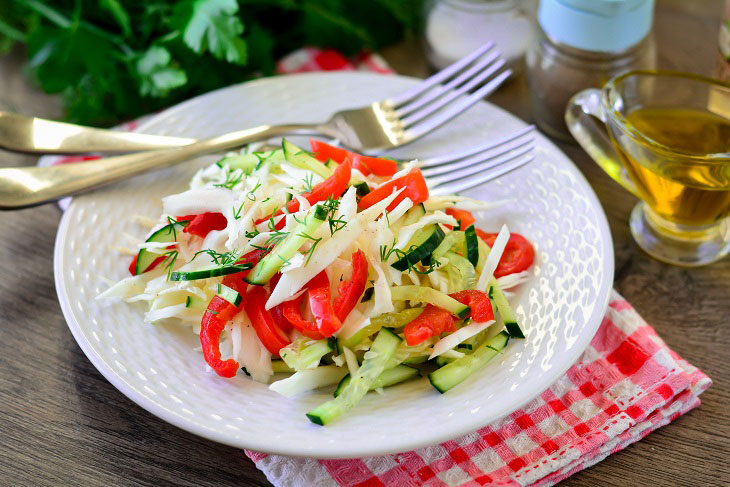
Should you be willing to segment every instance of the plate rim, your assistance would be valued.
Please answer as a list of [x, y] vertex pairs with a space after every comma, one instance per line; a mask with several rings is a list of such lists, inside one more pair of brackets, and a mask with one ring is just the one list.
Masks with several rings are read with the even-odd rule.
[[[54, 280], [61, 309], [68, 326], [78, 345], [97, 370], [118, 390], [137, 405], [161, 419], [181, 429], [207, 439], [238, 448], [296, 457], [308, 457], [331, 459], [375, 456], [399, 453], [437, 444], [463, 436], [491, 423], [485, 423], [475, 427], [467, 425], [430, 435], [428, 439], [400, 440], [396, 448], [374, 443], [352, 445], [346, 452], [322, 449], [315, 452], [292, 448], [280, 443], [280, 448], [271, 449], [271, 443], [252, 437], [245, 437], [246, 446], [236, 438], [226, 435], [224, 431], [207, 428], [195, 422], [178, 415], [144, 395], [140, 394], [119, 375], [96, 350], [79, 325], [63, 288], [61, 280], [65, 263], [62, 257], [63, 243], [68, 233], [74, 201], [62, 215], [54, 244]], [[537, 146], [541, 145], [565, 158], [575, 170], [571, 173], [585, 185], [587, 197], [595, 208], [600, 209], [598, 227], [605, 247], [602, 261], [605, 277], [598, 290], [594, 312], [585, 320], [587, 328], [593, 324], [570, 349], [569, 360], [565, 361], [563, 366], [554, 368], [550, 378], [540, 390], [526, 389], [491, 421], [498, 421], [519, 409], [553, 385], [575, 362], [585, 350], [598, 330], [609, 301], [613, 285], [615, 262], [612, 237], [605, 211], [592, 187], [573, 160], [542, 133], [536, 132]], [[316, 72], [261, 78], [220, 88], [187, 100], [154, 115], [139, 125], [138, 130], [144, 131], [147, 126], [176, 113], [219, 93], [245, 85], [265, 83], [283, 78], [312, 77], [334, 78], [341, 77], [386, 77], [379, 74], [359, 72]], [[485, 104], [522, 124], [527, 124], [517, 116], [486, 100], [481, 100]], [[415, 77], [388, 74], [387, 78], [401, 78], [413, 81], [421, 81]]]

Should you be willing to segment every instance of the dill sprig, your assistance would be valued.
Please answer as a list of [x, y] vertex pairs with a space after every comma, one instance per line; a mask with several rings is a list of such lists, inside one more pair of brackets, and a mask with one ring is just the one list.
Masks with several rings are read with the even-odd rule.
[[240, 204], [240, 205], [237, 210], [234, 206], [232, 209], [234, 211], [232, 211], [234, 219], [237, 220], [241, 218], [241, 215], [245, 201]]
[[304, 184], [303, 188], [304, 190], [301, 194], [307, 193], [311, 193], [313, 190], [313, 173], [309, 172], [304, 178]]
[[239, 250], [235, 250], [228, 252], [220, 253], [212, 249], [205, 249], [195, 253], [191, 261], [195, 259], [198, 255], [203, 254], [208, 254], [211, 258], [214, 264], [220, 267], [222, 267], [234, 264], [238, 261], [241, 256], [241, 252]]
[[226, 165], [226, 178], [223, 183], [218, 183], [214, 184], [215, 187], [219, 187], [227, 189], [232, 190], [240, 183], [245, 175], [245, 172], [241, 169], [236, 169], [232, 171]]
[[303, 232], [297, 235], [304, 238], [313, 241], [311, 246], [304, 255], [307, 259], [304, 265], [307, 265], [310, 261], [315, 249], [320, 241], [322, 240], [322, 237], [319, 238], [315, 238]]
[[[379, 248], [381, 262], [387, 262], [394, 253], [398, 260], [399, 259], [405, 258], [409, 253], [417, 247], [413, 245], [406, 251], [396, 248], [396, 240], [395, 237], [392, 244], [390, 247], [386, 245], [381, 245]], [[408, 267], [406, 271], [409, 273], [411, 272], [415, 272], [422, 275], [429, 274], [442, 265], [441, 262], [435, 259], [430, 259], [429, 264], [424, 266], [425, 269], [418, 268], [417, 263], [413, 263], [408, 259], [405, 260]]]
[[177, 235], [176, 233], [177, 229], [177, 225], [185, 226], [191, 220], [177, 220], [171, 216], [167, 216], [168, 225], [167, 234], [172, 234], [175, 241], [177, 240]]
[[257, 182], [253, 189], [248, 192], [246, 196], [246, 198], [253, 202], [255, 202], [257, 198], [255, 194], [255, 193], [261, 186], [262, 185], [260, 181], [258, 182]]
[[329, 227], [331, 235], [332, 236], [338, 231], [345, 227], [348, 222], [342, 218], [334, 218], [341, 202], [337, 199], [330, 196], [320, 205], [327, 211], [327, 220]]
[[171, 250], [171, 251], [164, 253], [165, 258], [162, 263], [163, 263], [163, 269], [167, 269], [167, 280], [169, 281], [175, 263], [179, 255], [178, 250]]

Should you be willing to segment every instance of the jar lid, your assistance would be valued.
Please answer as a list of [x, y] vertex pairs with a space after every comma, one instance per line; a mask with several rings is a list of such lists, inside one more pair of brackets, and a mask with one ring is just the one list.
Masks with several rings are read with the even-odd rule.
[[654, 0], [541, 0], [538, 13], [538, 22], [548, 36], [558, 42], [584, 50], [602, 52], [620, 52], [640, 42], [650, 32], [653, 16]]

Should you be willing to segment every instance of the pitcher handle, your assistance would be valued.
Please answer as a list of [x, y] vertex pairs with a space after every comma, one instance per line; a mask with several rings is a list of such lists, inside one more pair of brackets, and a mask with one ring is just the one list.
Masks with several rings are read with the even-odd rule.
[[573, 96], [567, 106], [565, 116], [566, 123], [571, 133], [581, 146], [608, 175], [632, 194], [639, 197], [638, 189], [628, 175], [618, 155], [605, 131], [597, 123], [596, 118], [607, 125], [607, 118], [605, 110], [601, 102], [601, 91], [597, 89], [586, 89]]

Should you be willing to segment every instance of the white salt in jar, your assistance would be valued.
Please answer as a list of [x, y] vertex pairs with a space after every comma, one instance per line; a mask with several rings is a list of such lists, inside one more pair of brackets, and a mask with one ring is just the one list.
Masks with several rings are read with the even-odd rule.
[[424, 34], [427, 56], [431, 64], [439, 70], [473, 51], [490, 40], [495, 42], [502, 54], [508, 66], [514, 69], [520, 67], [522, 59], [529, 44], [532, 27], [527, 11], [522, 7], [526, 0], [435, 0], [427, 4], [426, 19]]

